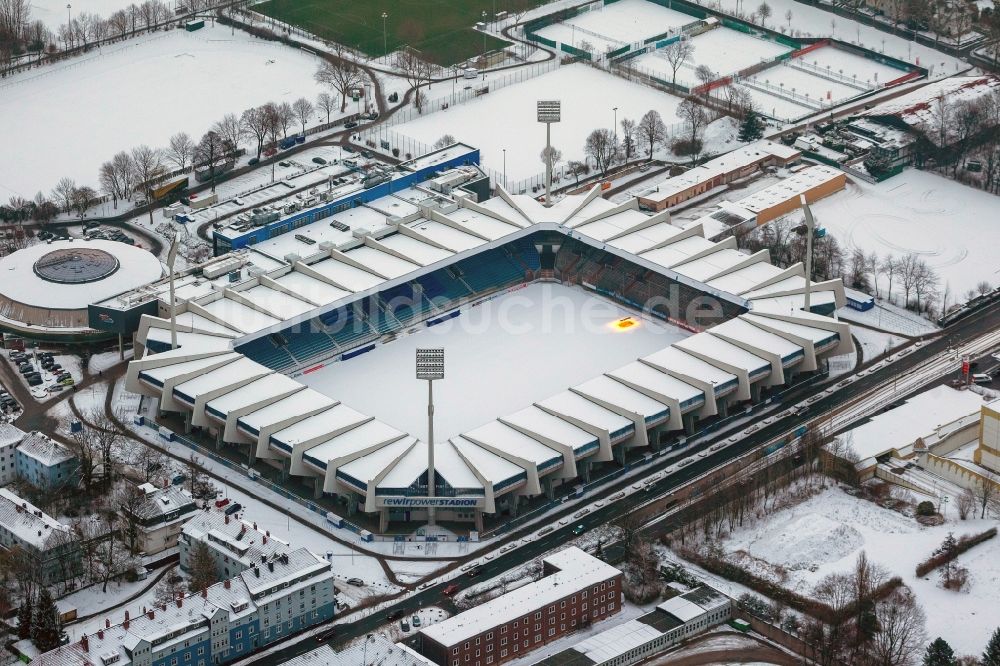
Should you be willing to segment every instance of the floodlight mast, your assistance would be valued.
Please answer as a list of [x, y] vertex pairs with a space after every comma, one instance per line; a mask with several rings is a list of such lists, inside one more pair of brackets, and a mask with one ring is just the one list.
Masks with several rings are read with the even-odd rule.
[[551, 193], [552, 165], [551, 152], [551, 124], [561, 121], [561, 100], [540, 100], [536, 102], [537, 117], [537, 121], [546, 125], [546, 138], [545, 161], [546, 165], [545, 188], [545, 206], [552, 206]]
[[[427, 438], [428, 456], [428, 498], [435, 498], [434, 438], [433, 427], [434, 410], [433, 397], [433, 379], [444, 379], [444, 348], [417, 348], [416, 353], [416, 379], [421, 380], [426, 380], [428, 387], [428, 434]], [[435, 508], [428, 504], [428, 525], [435, 525]]]
[[811, 308], [810, 299], [812, 268], [813, 239], [815, 224], [813, 215], [804, 195], [800, 195], [800, 204], [804, 212], [805, 217], [807, 244], [805, 273], [806, 271], [806, 282], [804, 294], [804, 311], [809, 312]]

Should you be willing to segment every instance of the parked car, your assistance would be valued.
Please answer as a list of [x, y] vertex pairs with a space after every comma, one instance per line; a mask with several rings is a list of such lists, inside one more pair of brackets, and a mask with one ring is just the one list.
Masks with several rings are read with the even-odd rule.
[[405, 618], [400, 620], [400, 627], [403, 632], [409, 632], [410, 628], [408, 621]]
[[39, 377], [35, 376], [27, 379], [27, 383], [31, 386], [37, 386], [41, 384], [42, 384], [42, 379]]
[[321, 157], [316, 157], [312, 158], [312, 162], [319, 165], [326, 165], [328, 161]]
[[238, 512], [242, 509], [242, 505], [239, 503], [234, 503], [229, 506], [224, 511], [225, 515], [232, 515]]
[[336, 628], [330, 628], [315, 635], [315, 639], [317, 642], [324, 643], [334, 637], [336, 632]]
[[444, 588], [443, 593], [446, 596], [452, 596], [458, 592], [460, 588], [457, 584], [453, 583]]
[[266, 157], [271, 157], [277, 153], [277, 149], [272, 146], [267, 148], [263, 151], [263, 156]]
[[358, 126], [358, 123], [354, 121], [350, 121], [346, 123], [345, 123], [344, 127], [347, 129], [352, 129]]
[[248, 160], [248, 165], [251, 166], [255, 166], [259, 164], [260, 160], [259, 158], [255, 157]]
[[417, 628], [421, 626], [421, 620], [419, 616], [414, 614], [411, 618], [411, 623], [414, 628]]
[[353, 586], [362, 587], [365, 585], [362, 579], [355, 577], [347, 579], [348, 584]]
[[471, 578], [477, 577], [482, 573], [483, 569], [482, 565], [478, 565], [469, 570], [468, 575]]

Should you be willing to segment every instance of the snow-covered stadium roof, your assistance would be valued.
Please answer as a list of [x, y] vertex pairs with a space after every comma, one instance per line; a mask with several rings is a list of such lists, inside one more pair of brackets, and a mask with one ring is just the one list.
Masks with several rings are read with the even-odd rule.
[[[314, 360], [294, 357], [277, 346], [291, 325], [303, 324], [306, 337], [335, 309], [541, 229], [568, 235], [692, 287], [741, 305], [749, 312], [629, 363], [435, 445], [436, 467], [443, 481], [462, 492], [485, 496], [488, 509], [495, 497], [514, 489], [527, 493], [540, 493], [539, 479], [549, 473], [572, 478], [578, 462], [588, 456], [610, 461], [611, 447], [627, 441], [645, 446], [647, 428], [661, 424], [672, 430], [681, 427], [681, 417], [695, 410], [706, 417], [718, 413], [717, 400], [749, 399], [749, 384], [780, 382], [782, 369], [802, 362], [805, 369], [816, 369], [815, 354], [847, 353], [852, 345], [847, 326], [827, 317], [800, 310], [805, 283], [801, 266], [777, 269], [762, 255], [748, 255], [736, 249], [733, 239], [716, 243], [706, 239], [699, 224], [683, 230], [670, 224], [667, 214], [644, 215], [634, 200], [616, 204], [600, 197], [599, 187], [585, 194], [567, 196], [548, 209], [530, 197], [504, 192], [482, 203], [428, 193], [430, 205], [419, 198], [421, 191], [413, 188], [368, 204], [367, 215], [407, 211], [408, 216], [340, 243], [313, 247], [313, 255], [278, 265], [230, 288], [215, 288], [186, 302], [178, 316], [178, 350], [169, 350], [169, 321], [146, 315], [136, 339], [147, 353], [129, 365], [130, 389], [156, 396], [167, 387], [179, 398], [171, 408], [195, 410], [194, 423], [201, 424], [207, 414], [225, 426], [225, 439], [255, 446], [256, 457], [290, 460], [292, 475], [323, 477], [324, 491], [337, 492], [339, 483], [366, 494], [369, 505], [380, 492], [413, 487], [426, 472], [426, 444], [422, 433], [407, 433], [351, 407], [351, 395], [329, 397], [284, 374], [271, 372], [263, 358], [252, 361], [231, 350], [268, 338], [282, 372], [309, 372]], [[838, 281], [816, 285], [812, 303], [844, 304], [843, 288]]]

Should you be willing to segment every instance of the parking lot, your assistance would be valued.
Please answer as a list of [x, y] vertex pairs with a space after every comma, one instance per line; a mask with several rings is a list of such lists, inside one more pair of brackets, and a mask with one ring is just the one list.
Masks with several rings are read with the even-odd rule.
[[[31, 395], [38, 400], [43, 400], [52, 395], [72, 388], [80, 378], [79, 360], [74, 356], [58, 355], [52, 351], [31, 350], [21, 351], [11, 348], [6, 356], [14, 371], [20, 375], [22, 381], [29, 387]], [[0, 396], [0, 406], [4, 403]]]

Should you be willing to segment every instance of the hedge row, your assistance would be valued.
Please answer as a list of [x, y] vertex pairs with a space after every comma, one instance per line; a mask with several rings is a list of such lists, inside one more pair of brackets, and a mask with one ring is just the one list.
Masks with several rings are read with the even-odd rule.
[[[854, 615], [854, 604], [849, 605], [838, 612], [827, 604], [797, 593], [756, 575], [733, 563], [714, 557], [707, 557], [690, 549], [683, 549], [680, 553], [682, 557], [717, 575], [750, 588], [766, 597], [830, 625], [839, 625]], [[881, 599], [903, 584], [899, 577], [893, 577], [877, 588], [874, 594], [874, 599]]]
[[981, 533], [973, 535], [966, 535], [959, 538], [956, 543], [956, 547], [952, 553], [937, 553], [917, 565], [915, 571], [916, 577], [923, 577], [942, 565], [956, 558], [973, 547], [993, 538], [997, 535], [997, 528], [995, 527]]

